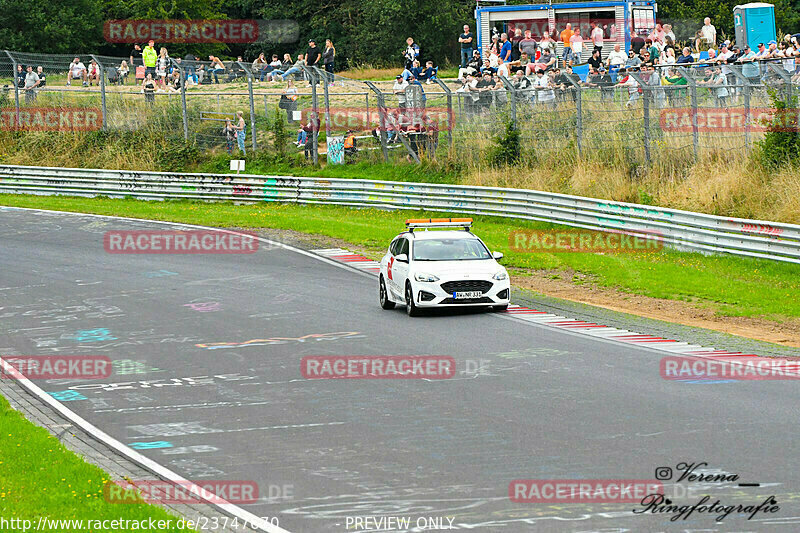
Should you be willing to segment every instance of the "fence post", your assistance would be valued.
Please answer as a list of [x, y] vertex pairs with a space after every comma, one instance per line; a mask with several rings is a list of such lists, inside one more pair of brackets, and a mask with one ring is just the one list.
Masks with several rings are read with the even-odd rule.
[[[382, 92], [370, 81], [364, 81], [365, 84], [376, 94], [378, 111], [380, 124], [380, 138], [381, 146], [385, 162], [388, 162], [388, 148], [386, 128], [386, 116], [387, 110]], [[398, 131], [397, 133], [398, 137], [400, 134]]]
[[313, 69], [320, 80], [321, 79], [323, 83], [323, 93], [326, 116], [326, 139], [329, 139], [331, 135], [330, 108], [329, 87], [328, 72], [318, 68], [314, 65]]
[[15, 59], [9, 51], [5, 50], [6, 55], [11, 59], [12, 63], [12, 77], [15, 94], [16, 125], [14, 126], [19, 127], [20, 123], [20, 112], [19, 95], [19, 91], [17, 75], [17, 63]]
[[743, 88], [745, 119], [745, 144], [747, 149], [751, 149], [751, 109], [750, 105], [751, 97], [751, 86], [749, 81], [741, 72], [741, 66], [737, 65], [729, 65], [731, 71]]
[[452, 93], [451, 91], [442, 80], [440, 80], [437, 75], [435, 80], [438, 85], [445, 91], [446, 95], [447, 108], [448, 132], [448, 140], [449, 148], [452, 149], [453, 143], [453, 131], [454, 120], [452, 100]]
[[246, 73], [248, 85], [249, 104], [251, 128], [251, 143], [253, 152], [257, 151], [256, 129], [255, 122], [254, 96], [253, 93], [253, 74], [249, 66], [244, 65], [241, 61], [236, 61], [240, 68]]
[[[643, 109], [644, 147], [645, 161], [649, 166], [651, 159], [650, 119], [650, 114], [652, 91], [648, 82], [648, 80], [644, 80], [638, 73], [632, 72], [630, 74], [639, 84], [643, 92]], [[651, 75], [656, 74], [653, 71]]]
[[504, 76], [500, 76], [500, 78], [506, 88], [511, 94], [511, 119], [514, 129], [517, 129], [517, 94], [516, 89], [510, 81]]
[[685, 67], [678, 67], [678, 68], [682, 75], [687, 80], [687, 84], [690, 86], [691, 102], [691, 107], [693, 142], [693, 150], [695, 160], [699, 160], [699, 137], [698, 118], [697, 119], [698, 108], [697, 83]]
[[576, 95], [576, 145], [579, 157], [583, 156], [582, 155], [583, 126], [582, 105], [582, 92], [580, 83], [580, 79], [576, 75], [571, 76], [566, 76], [566, 77], [572, 85]]
[[187, 81], [183, 67], [180, 63], [177, 63], [174, 59], [170, 59], [173, 68], [178, 68], [181, 79], [181, 96], [182, 116], [184, 136], [185, 141], [189, 142], [188, 125], [188, 113], [186, 99], [186, 87]]
[[95, 61], [100, 69], [100, 82], [101, 96], [102, 118], [102, 123], [103, 130], [107, 130], [107, 117], [106, 90], [106, 86], [105, 82], [106, 78], [106, 70], [102, 62], [93, 54], [89, 54]]
[[312, 145], [313, 149], [312, 160], [314, 165], [318, 165], [318, 152], [319, 148], [318, 143], [318, 139], [319, 129], [318, 125], [319, 117], [319, 111], [317, 89], [317, 81], [316, 74], [308, 66], [302, 66], [303, 71], [311, 84], [312, 94], [312, 114], [313, 118], [312, 123]]

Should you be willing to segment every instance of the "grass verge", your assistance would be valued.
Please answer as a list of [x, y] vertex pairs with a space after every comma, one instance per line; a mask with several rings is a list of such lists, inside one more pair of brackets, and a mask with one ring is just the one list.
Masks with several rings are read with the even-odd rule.
[[[13, 519], [31, 520], [28, 529], [37, 526], [40, 517], [56, 520], [84, 520], [83, 528], [67, 523], [50, 523], [40, 529], [52, 531], [99, 531], [110, 527], [87, 527], [86, 520], [132, 520], [147, 523], [149, 519], [171, 521], [171, 527], [162, 529], [168, 531], [188, 531], [177, 527], [177, 518], [158, 507], [142, 503], [118, 504], [107, 502], [102, 494], [104, 485], [111, 482], [109, 475], [99, 468], [88, 463], [62, 445], [56, 437], [25, 419], [19, 412], [11, 408], [6, 399], [0, 396], [0, 516], [7, 521]], [[22, 523], [11, 523], [10, 530], [23, 531]], [[114, 531], [132, 531], [138, 528], [118, 528]]]
[[[563, 253], [559, 254], [518, 252], [510, 249], [509, 237], [512, 231], [520, 229], [554, 229], [555, 225], [490, 217], [475, 217], [475, 231], [493, 249], [505, 253], [503, 263], [518, 275], [534, 269], [581, 275], [598, 286], [613, 287], [632, 294], [690, 302], [694, 305], [710, 309], [720, 316], [760, 317], [778, 322], [800, 316], [800, 265], [731, 256], [712, 256], [668, 250], [618, 254]], [[23, 196], [19, 195], [0, 195], [0, 205], [61, 210], [225, 227], [286, 229], [342, 239], [379, 254], [403, 227], [406, 217], [452, 216], [448, 213], [402, 212], [320, 206], [280, 205], [275, 204], [235, 205], [228, 203], [193, 203], [186, 201], [152, 202], [128, 199]]]

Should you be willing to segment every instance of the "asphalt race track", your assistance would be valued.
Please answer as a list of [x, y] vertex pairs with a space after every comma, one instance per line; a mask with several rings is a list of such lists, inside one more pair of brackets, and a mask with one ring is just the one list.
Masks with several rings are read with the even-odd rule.
[[[241, 507], [261, 517], [277, 517], [281, 527], [293, 532], [349, 532], [370, 530], [347, 524], [353, 517], [410, 516], [412, 527], [395, 531], [429, 531], [435, 519], [454, 530], [489, 532], [544, 531], [797, 531], [800, 527], [800, 478], [797, 465], [800, 392], [796, 381], [684, 382], [663, 380], [658, 372], [662, 354], [644, 347], [623, 345], [528, 323], [497, 313], [448, 311], [411, 319], [401, 310], [380, 310], [376, 278], [286, 249], [266, 246], [251, 255], [117, 255], [104, 252], [103, 233], [116, 229], [175, 229], [154, 223], [0, 208], [0, 355], [105, 355], [114, 361], [114, 376], [94, 381], [40, 381], [36, 383], [94, 425], [153, 460], [191, 480], [253, 480], [259, 485], [259, 502]], [[739, 481], [664, 483], [678, 505], [692, 505], [708, 493], [725, 505], [757, 505], [773, 494], [780, 509], [772, 514], [733, 514], [716, 524], [716, 514], [694, 512], [688, 519], [671, 521], [673, 514], [642, 514], [639, 503], [514, 503], [508, 497], [512, 480], [653, 479], [657, 467], [706, 462], [697, 472], [736, 474]], [[300, 358], [312, 355], [441, 355], [456, 358], [457, 376], [445, 380], [303, 379]], [[741, 487], [738, 483], [759, 483], [760, 487]]]

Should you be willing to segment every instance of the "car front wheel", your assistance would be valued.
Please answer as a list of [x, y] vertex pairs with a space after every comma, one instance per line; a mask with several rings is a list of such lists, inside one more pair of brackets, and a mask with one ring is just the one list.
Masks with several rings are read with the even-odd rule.
[[388, 298], [388, 294], [387, 290], [383, 276], [381, 276], [379, 283], [379, 298], [380, 304], [382, 309], [387, 310], [393, 309], [395, 307], [395, 303]]
[[419, 316], [419, 310], [414, 302], [412, 288], [410, 282], [407, 282], [406, 287], [405, 293], [406, 305], [406, 309], [408, 316], [412, 317]]

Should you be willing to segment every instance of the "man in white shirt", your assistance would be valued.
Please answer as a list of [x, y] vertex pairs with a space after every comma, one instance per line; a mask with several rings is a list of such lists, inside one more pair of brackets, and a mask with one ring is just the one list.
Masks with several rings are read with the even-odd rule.
[[396, 79], [392, 89], [394, 94], [397, 95], [398, 103], [398, 108], [406, 108], [406, 103], [405, 90], [409, 85], [408, 81], [404, 79], [402, 75], [398, 75]]
[[627, 59], [627, 55], [621, 51], [621, 45], [617, 43], [614, 45], [614, 49], [609, 55], [607, 59], [607, 65], [609, 68], [614, 67], [620, 67], [624, 65]]
[[580, 29], [576, 29], [573, 36], [570, 39], [572, 53], [572, 57], [569, 64], [577, 64], [581, 63], [581, 59], [583, 48], [583, 39], [580, 33]]
[[723, 43], [720, 48], [720, 52], [717, 56], [717, 63], [721, 65], [721, 72], [726, 78], [728, 85], [735, 86], [737, 78], [733, 73], [730, 66], [728, 66], [728, 60], [734, 56], [734, 54], [728, 47], [728, 43]]
[[85, 66], [78, 57], [75, 57], [73, 61], [70, 65], [68, 69], [67, 86], [71, 85], [71, 79], [82, 79], [84, 86], [87, 86], [87, 70]]
[[704, 25], [701, 29], [701, 37], [706, 46], [710, 49], [714, 47], [716, 43], [716, 39], [717, 35], [716, 28], [711, 24], [711, 20], [708, 16], [704, 20]]
[[590, 36], [594, 46], [594, 50], [598, 50], [601, 51], [601, 57], [602, 55], [602, 50], [604, 42], [603, 37], [603, 30], [598, 23], [592, 22], [591, 24], [592, 28]]
[[537, 98], [540, 103], [546, 103], [551, 105], [555, 105], [555, 94], [552, 88], [550, 77], [541, 69], [537, 69], [536, 74], [536, 78], [533, 83], [537, 93]]

